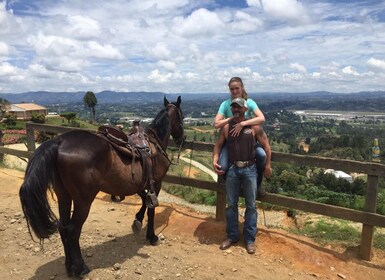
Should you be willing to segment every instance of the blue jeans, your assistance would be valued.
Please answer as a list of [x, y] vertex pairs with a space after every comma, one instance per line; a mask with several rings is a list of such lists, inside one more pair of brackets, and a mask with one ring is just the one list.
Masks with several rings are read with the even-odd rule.
[[[257, 143], [256, 150], [256, 155], [257, 175], [257, 187], [260, 188], [262, 184], [263, 174], [265, 169], [266, 159], [266, 153], [262, 147], [260, 147]], [[228, 153], [227, 147], [226, 143], [224, 143], [220, 152], [218, 163], [221, 167], [221, 171], [222, 170], [226, 172], [229, 166]]]
[[243, 229], [243, 236], [246, 244], [254, 243], [257, 231], [257, 223], [256, 194], [257, 187], [256, 182], [256, 164], [243, 168], [239, 168], [234, 165], [231, 165], [227, 172], [226, 187], [227, 197], [226, 220], [226, 229], [227, 239], [235, 242], [239, 240], [238, 221], [238, 207], [239, 193], [242, 186], [245, 199], [246, 208], [245, 215], [245, 221]]

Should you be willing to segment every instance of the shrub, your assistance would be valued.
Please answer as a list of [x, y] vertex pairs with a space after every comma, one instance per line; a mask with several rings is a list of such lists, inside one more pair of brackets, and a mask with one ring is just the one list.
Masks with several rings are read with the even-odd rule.
[[43, 114], [39, 114], [33, 113], [31, 116], [31, 121], [35, 123], [45, 123], [45, 116]]

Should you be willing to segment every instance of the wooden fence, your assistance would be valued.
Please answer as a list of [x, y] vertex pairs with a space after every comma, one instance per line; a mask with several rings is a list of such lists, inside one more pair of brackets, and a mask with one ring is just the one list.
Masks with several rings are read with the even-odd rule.
[[[368, 176], [364, 210], [360, 211], [299, 199], [284, 196], [270, 193], [258, 200], [285, 207], [342, 219], [360, 223], [362, 224], [360, 251], [361, 258], [365, 260], [370, 260], [372, 256], [372, 246], [375, 227], [385, 227], [385, 216], [376, 214], [377, 199], [379, 178], [385, 176], [385, 165], [374, 163], [309, 156], [272, 152], [272, 161], [324, 168], [330, 168], [340, 170], [347, 172], [355, 172], [367, 174]], [[166, 175], [164, 181], [170, 183], [215, 191], [217, 193], [216, 214], [217, 220], [225, 221], [226, 196], [224, 183], [221, 179], [216, 182], [199, 180], [178, 176]], [[26, 123], [27, 135], [27, 141], [28, 151], [22, 151], [0, 147], [0, 154], [10, 154], [20, 157], [29, 158], [35, 149], [34, 131], [42, 131], [55, 134], [59, 134], [75, 129], [71, 128], [31, 123]], [[201, 151], [212, 151], [214, 145], [200, 142], [186, 142], [184, 148], [188, 148]]]

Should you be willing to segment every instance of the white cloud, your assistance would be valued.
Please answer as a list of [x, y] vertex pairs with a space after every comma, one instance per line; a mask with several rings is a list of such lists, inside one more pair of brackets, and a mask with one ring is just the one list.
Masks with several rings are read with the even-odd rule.
[[236, 34], [248, 33], [253, 32], [259, 30], [263, 25], [263, 21], [258, 18], [252, 16], [246, 13], [241, 11], [237, 11], [234, 16], [233, 22], [230, 23], [231, 33]]
[[[343, 1], [247, 0], [248, 7], [241, 8], [222, 4], [230, 1], [214, 1], [134, 0], [128, 2], [124, 0], [109, 1], [99, 0], [88, 2], [74, 0], [58, 1], [33, 0], [18, 5], [19, 1], [0, 1], [0, 63], [1, 67], [0, 92], [20, 92], [32, 90], [42, 90], [91, 89], [139, 90], [177, 92], [227, 92], [227, 81], [232, 76], [241, 76], [246, 82], [248, 92], [269, 91], [316, 91], [320, 90], [359, 91], [369, 89], [384, 90], [385, 23], [380, 15], [385, 9], [385, 3], [379, 1], [349, 2]], [[24, 6], [29, 10], [17, 10]]]
[[124, 57], [120, 52], [119, 50], [108, 44], [104, 45], [100, 45], [98, 42], [92, 41], [87, 43], [84, 47], [84, 53], [87, 53], [89, 57], [94, 57], [106, 59], [123, 59]]
[[192, 14], [185, 18], [183, 17], [177, 17], [173, 20], [174, 24], [173, 28], [174, 32], [184, 37], [193, 37], [202, 36], [204, 37], [213, 36], [222, 32], [225, 26], [217, 14], [206, 9], [201, 8], [193, 12]]
[[359, 74], [353, 66], [347, 66], [343, 68], [342, 71], [344, 74], [349, 75], [355, 76], [359, 76]]
[[90, 39], [99, 37], [101, 34], [101, 28], [99, 22], [91, 18], [79, 15], [71, 15], [67, 17], [68, 24], [62, 28], [63, 32], [68, 36], [70, 36], [74, 38], [83, 39]]
[[8, 56], [9, 52], [9, 48], [7, 44], [4, 42], [0, 41], [0, 57], [3, 56]]
[[17, 74], [18, 73], [17, 68], [8, 63], [5, 62], [0, 64], [0, 76], [13, 76]]
[[164, 68], [165, 69], [169, 71], [175, 71], [177, 68], [175, 63], [171, 61], [160, 60], [158, 63], [159, 66]]
[[276, 19], [286, 21], [291, 24], [305, 23], [309, 22], [309, 16], [305, 8], [302, 3], [296, 0], [247, 0], [248, 5], [255, 6], [259, 8], [263, 8], [264, 12], [268, 15]]
[[167, 45], [164, 43], [157, 43], [155, 47], [151, 48], [148, 50], [149, 54], [155, 58], [160, 59], [166, 59], [170, 58], [171, 54], [171, 52]]
[[174, 79], [179, 79], [183, 77], [179, 74], [181, 73], [169, 73], [163, 74], [157, 69], [156, 69], [152, 71], [148, 78], [156, 83], [164, 83], [172, 81], [174, 81]]
[[367, 63], [369, 67], [370, 67], [377, 70], [385, 71], [385, 60], [376, 59], [374, 58], [370, 58]]
[[291, 68], [300, 73], [305, 74], [307, 73], [306, 67], [305, 66], [298, 63], [291, 63], [290, 65], [290, 69]]

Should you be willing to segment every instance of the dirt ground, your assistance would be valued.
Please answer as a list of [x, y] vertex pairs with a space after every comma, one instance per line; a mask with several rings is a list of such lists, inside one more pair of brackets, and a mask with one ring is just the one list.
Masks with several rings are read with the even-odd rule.
[[[225, 237], [225, 223], [215, 221], [212, 214], [207, 214], [178, 204], [165, 202], [160, 199], [160, 205], [156, 211], [156, 233], [161, 237], [158, 246], [150, 246], [145, 239], [145, 229], [137, 236], [132, 233], [131, 226], [134, 216], [140, 205], [138, 197], [132, 196], [120, 203], [113, 203], [106, 194], [100, 193], [94, 202], [89, 216], [84, 226], [81, 238], [81, 246], [86, 263], [93, 270], [84, 278], [89, 279], [244, 279], [295, 279], [299, 280], [310, 279], [384, 279], [385, 265], [385, 254], [375, 250], [372, 262], [361, 261], [357, 257], [357, 247], [344, 250], [330, 246], [322, 247], [305, 238], [289, 234], [285, 230], [261, 225], [257, 236], [257, 251], [255, 255], [247, 254], [242, 242], [226, 251], [219, 250], [219, 245]], [[57, 233], [42, 246], [31, 240], [19, 203], [18, 192], [24, 173], [12, 169], [0, 168], [0, 279], [67, 279], [64, 264], [64, 254], [59, 236]], [[57, 205], [53, 203], [52, 207], [56, 212]], [[264, 216], [259, 210], [259, 220]], [[287, 223], [282, 220], [282, 228]]]

